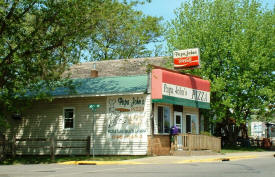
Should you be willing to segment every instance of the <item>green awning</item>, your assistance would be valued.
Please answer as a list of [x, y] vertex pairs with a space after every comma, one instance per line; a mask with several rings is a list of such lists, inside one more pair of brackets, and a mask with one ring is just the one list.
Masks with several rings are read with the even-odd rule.
[[161, 99], [152, 99], [152, 102], [155, 103], [167, 103], [172, 104], [185, 106], [198, 108], [209, 109], [210, 109], [210, 103], [202, 102], [194, 100], [190, 100], [186, 99], [173, 97], [169, 96], [163, 95], [163, 98]]

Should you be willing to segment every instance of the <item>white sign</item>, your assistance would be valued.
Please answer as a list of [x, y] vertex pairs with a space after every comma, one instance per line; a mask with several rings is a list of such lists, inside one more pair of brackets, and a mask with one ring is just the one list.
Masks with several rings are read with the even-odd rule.
[[193, 100], [203, 102], [210, 103], [210, 92], [199, 90], [189, 88], [175, 85], [170, 84], [166, 83], [162, 83], [162, 94], [168, 96], [169, 96], [186, 99], [191, 100]]
[[145, 95], [141, 95], [137, 96], [134, 95], [130, 96], [115, 96], [107, 98], [107, 108], [108, 112], [107, 117], [108, 117], [107, 126], [107, 137], [109, 141], [126, 142], [147, 142], [147, 119], [144, 112], [145, 100]]
[[142, 142], [147, 140], [147, 124], [146, 117], [141, 113], [123, 113], [121, 114], [108, 114], [107, 133], [107, 135], [110, 141], [122, 141], [120, 142], [142, 141]]
[[144, 95], [140, 96], [136, 96], [132, 95], [134, 96], [118, 96], [108, 97], [107, 100], [107, 108], [109, 113], [118, 112], [143, 112], [144, 110], [145, 101], [145, 97]]

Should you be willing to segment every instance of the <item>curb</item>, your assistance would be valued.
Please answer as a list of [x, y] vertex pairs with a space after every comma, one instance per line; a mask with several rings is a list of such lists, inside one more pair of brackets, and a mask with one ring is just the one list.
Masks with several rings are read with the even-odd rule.
[[65, 162], [61, 162], [57, 164], [64, 165], [134, 165], [149, 164], [147, 163], [139, 162], [123, 161], [69, 161]]
[[[150, 163], [129, 161], [69, 161], [65, 162], [62, 162], [57, 164], [64, 165], [134, 165], [151, 164], [164, 164], [162, 163], [152, 162]], [[251, 159], [259, 157], [255, 155], [249, 155], [247, 156], [236, 156], [220, 158], [213, 158], [203, 159], [187, 160], [179, 161], [172, 163], [175, 164], [189, 163], [208, 162], [212, 162], [227, 161], [236, 160], [247, 159]]]
[[258, 158], [260, 156], [254, 155], [249, 155], [245, 156], [235, 156], [220, 158], [211, 158], [205, 159], [189, 160], [185, 160], [177, 162], [177, 163], [181, 164], [182, 163], [188, 163], [203, 162], [212, 162], [227, 161], [235, 160], [250, 159]]
[[[177, 161], [169, 162], [166, 161], [166, 163], [173, 164], [181, 164], [190, 163], [209, 162], [223, 162], [239, 160], [246, 159], [254, 159], [256, 158], [268, 156], [275, 157], [275, 154], [259, 154], [255, 155], [244, 155], [228, 156], [230, 155], [214, 157], [210, 158], [192, 159], [180, 160], [178, 159]], [[124, 161], [69, 161], [57, 163], [57, 164], [64, 165], [133, 165], [152, 164], [166, 164], [162, 161], [164, 160], [157, 161], [159, 160], [139, 161], [131, 161], [128, 160]]]

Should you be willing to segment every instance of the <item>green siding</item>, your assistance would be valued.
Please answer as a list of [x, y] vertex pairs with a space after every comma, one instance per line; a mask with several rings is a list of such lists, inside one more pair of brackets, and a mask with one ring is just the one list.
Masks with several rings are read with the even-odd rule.
[[197, 108], [210, 109], [210, 103], [201, 102], [193, 100], [190, 100], [179, 98], [168, 96], [163, 95], [163, 98], [161, 99], [153, 99], [152, 102], [157, 103], [168, 103], [173, 104], [186, 106], [193, 107]]

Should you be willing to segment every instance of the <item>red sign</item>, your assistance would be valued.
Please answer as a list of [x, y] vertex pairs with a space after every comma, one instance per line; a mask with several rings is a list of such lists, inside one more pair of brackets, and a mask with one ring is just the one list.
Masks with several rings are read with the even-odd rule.
[[195, 49], [190, 49], [175, 51], [173, 53], [174, 63], [174, 67], [175, 69], [186, 68], [190, 68], [199, 67], [200, 65], [200, 57], [199, 48], [193, 48]]

